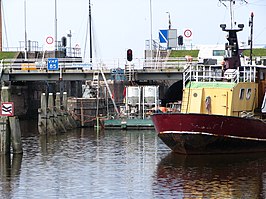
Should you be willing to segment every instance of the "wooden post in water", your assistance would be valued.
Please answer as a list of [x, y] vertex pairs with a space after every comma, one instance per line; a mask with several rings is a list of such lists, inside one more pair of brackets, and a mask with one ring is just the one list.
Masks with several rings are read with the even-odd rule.
[[[0, 154], [6, 154], [10, 153], [10, 146], [11, 144], [9, 123], [8, 121], [8, 117], [6, 116], [0, 116]], [[2, 86], [1, 95], [1, 102], [9, 102], [10, 98], [10, 87], [8, 86]]]
[[42, 93], [41, 98], [41, 106], [38, 110], [38, 130], [40, 134], [46, 134], [47, 132], [47, 105], [46, 94], [44, 93]]
[[9, 117], [9, 121], [11, 133], [11, 137], [12, 143], [13, 153], [17, 153], [18, 154], [23, 153], [22, 146], [21, 136], [21, 132], [19, 120], [16, 116], [12, 116], [14, 117]]
[[51, 134], [57, 134], [57, 132], [59, 128], [54, 120], [55, 120], [54, 115], [55, 117], [54, 110], [54, 100], [53, 93], [49, 93], [48, 98], [48, 119], [49, 117], [48, 121], [49, 121], [47, 128], [51, 130], [50, 133]]
[[63, 119], [61, 107], [60, 93], [58, 92], [56, 93], [55, 106], [55, 121], [58, 127], [59, 127], [59, 131], [61, 132], [65, 132], [67, 131], [64, 122], [63, 124]]
[[68, 109], [67, 104], [67, 92], [63, 92], [63, 97], [62, 108], [64, 111], [65, 115], [68, 125], [72, 126], [71, 127], [71, 128], [75, 128], [77, 127], [77, 123], [76, 122], [73, 118], [72, 115], [71, 115], [68, 113], [67, 112]]

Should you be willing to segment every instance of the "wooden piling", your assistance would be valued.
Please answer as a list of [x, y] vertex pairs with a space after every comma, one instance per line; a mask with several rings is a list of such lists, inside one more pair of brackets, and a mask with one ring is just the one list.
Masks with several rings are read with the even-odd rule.
[[14, 153], [18, 154], [23, 153], [22, 146], [21, 135], [21, 131], [20, 127], [19, 120], [16, 116], [12, 117], [9, 117], [9, 121], [12, 141], [13, 154]]
[[6, 154], [10, 153], [10, 143], [11, 145], [10, 138], [10, 131], [9, 127], [8, 118], [6, 117], [0, 117], [0, 154]]
[[[6, 116], [1, 116], [0, 119], [0, 154], [6, 154], [10, 153], [11, 140], [10, 135], [10, 130], [9, 126], [8, 117]], [[9, 102], [10, 100], [10, 87], [8, 86], [2, 86], [1, 95], [1, 102]]]
[[65, 127], [66, 124], [64, 124], [63, 119], [63, 117], [61, 107], [60, 93], [58, 92], [56, 93], [55, 106], [55, 110], [54, 114], [55, 118], [55, 121], [59, 129], [57, 129], [61, 132], [65, 132], [67, 131]]
[[59, 128], [56, 123], [55, 121], [54, 114], [54, 100], [53, 93], [49, 93], [48, 98], [48, 112], [47, 116], [48, 116], [47, 122], [48, 120], [47, 126], [48, 124], [47, 129], [49, 129], [49, 133], [52, 134], [56, 134]]

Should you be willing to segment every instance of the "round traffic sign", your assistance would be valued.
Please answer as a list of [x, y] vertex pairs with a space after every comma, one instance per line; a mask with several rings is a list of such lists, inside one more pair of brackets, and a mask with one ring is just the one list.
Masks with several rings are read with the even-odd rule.
[[48, 36], [46, 39], [46, 43], [49, 44], [53, 44], [54, 40], [52, 36]]
[[190, 29], [186, 29], [184, 32], [184, 36], [187, 38], [191, 37], [192, 35], [192, 31]]

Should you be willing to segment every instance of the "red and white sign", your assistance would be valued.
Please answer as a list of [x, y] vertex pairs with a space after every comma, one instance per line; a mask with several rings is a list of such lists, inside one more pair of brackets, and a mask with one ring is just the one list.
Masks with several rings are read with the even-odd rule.
[[184, 33], [185, 38], [190, 39], [192, 38], [192, 31], [190, 29], [186, 29], [185, 28]]
[[1, 113], [0, 115], [3, 116], [14, 116], [14, 106], [13, 102], [2, 102], [1, 105]]
[[50, 51], [56, 50], [55, 49], [55, 41], [53, 37], [51, 36], [47, 36], [45, 39], [45, 50]]
[[46, 43], [50, 45], [51, 44], [53, 44], [54, 40], [52, 36], [48, 36], [46, 39]]

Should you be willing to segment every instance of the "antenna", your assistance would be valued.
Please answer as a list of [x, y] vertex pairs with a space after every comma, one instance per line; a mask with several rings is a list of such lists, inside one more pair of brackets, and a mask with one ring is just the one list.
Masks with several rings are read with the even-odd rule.
[[235, 2], [240, 2], [241, 4], [243, 3], [247, 3], [245, 4], [249, 3], [245, 0], [219, 0], [219, 2], [227, 8], [228, 7], [227, 5], [229, 2], [230, 13], [230, 17], [231, 29], [233, 28], [234, 20], [233, 6], [237, 3]]

